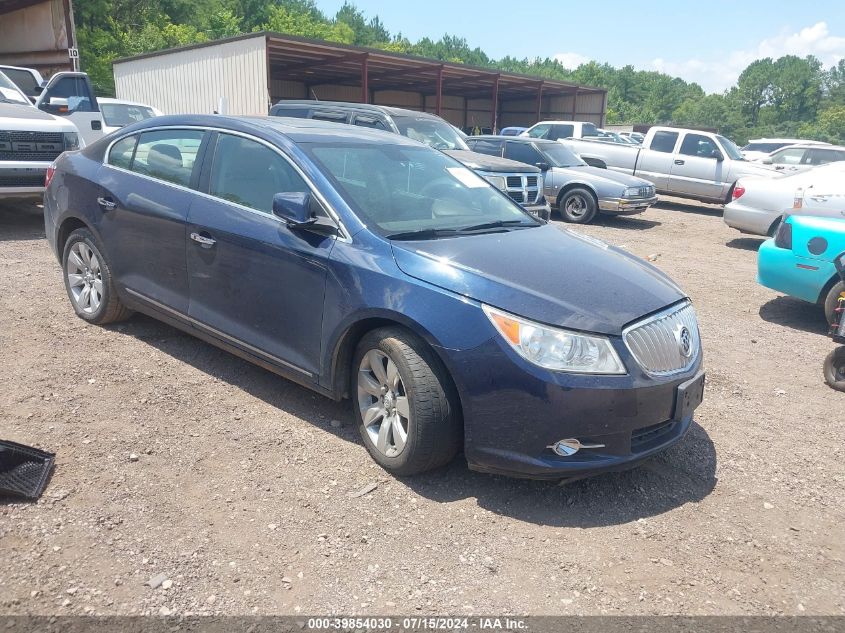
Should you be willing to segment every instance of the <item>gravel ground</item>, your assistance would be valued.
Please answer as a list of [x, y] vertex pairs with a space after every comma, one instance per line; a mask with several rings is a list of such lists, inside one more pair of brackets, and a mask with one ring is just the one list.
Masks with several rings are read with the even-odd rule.
[[461, 457], [446, 469], [403, 481], [389, 476], [372, 462], [356, 435], [349, 404], [332, 402], [149, 318], [138, 316], [118, 327], [91, 327], [74, 316], [63, 288], [59, 269], [45, 242], [39, 211], [0, 206], [0, 363], [0, 436], [57, 452], [57, 470], [38, 503], [0, 502], [0, 614], [309, 614], [845, 614], [843, 427], [834, 414], [842, 396], [823, 385], [820, 365], [831, 348], [820, 309], [761, 288], [754, 280], [758, 239], [743, 237], [720, 222], [720, 208], [666, 200], [639, 217], [606, 219], [580, 230], [653, 260], [688, 291], [697, 305], [705, 349], [709, 386], [692, 431], [678, 446], [636, 470], [558, 486], [471, 473]]

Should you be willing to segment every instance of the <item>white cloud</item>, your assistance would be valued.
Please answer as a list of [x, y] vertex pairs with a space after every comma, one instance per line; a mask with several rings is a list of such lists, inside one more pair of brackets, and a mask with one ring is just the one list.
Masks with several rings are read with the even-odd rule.
[[740, 74], [746, 66], [755, 60], [767, 57], [775, 59], [788, 54], [802, 56], [815, 55], [826, 68], [835, 64], [845, 56], [845, 38], [831, 34], [826, 23], [822, 21], [793, 33], [784, 31], [777, 35], [763, 40], [751, 49], [733, 51], [718, 58], [705, 60], [698, 58], [676, 61], [657, 58], [651, 61], [649, 68], [701, 84], [706, 92], [721, 92], [735, 84]]
[[559, 53], [554, 55], [554, 59], [566, 68], [574, 70], [575, 69], [582, 64], [591, 61], [590, 58], [575, 52], [567, 52], [565, 53]]

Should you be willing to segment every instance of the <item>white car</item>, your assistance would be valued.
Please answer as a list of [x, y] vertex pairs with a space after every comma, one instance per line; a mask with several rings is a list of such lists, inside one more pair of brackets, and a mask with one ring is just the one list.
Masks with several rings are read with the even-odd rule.
[[828, 163], [845, 160], [845, 147], [831, 145], [797, 144], [784, 147], [773, 152], [759, 161], [763, 164], [774, 166], [776, 170], [791, 173], [805, 171]]
[[100, 97], [97, 99], [104, 122], [104, 132], [108, 134], [133, 123], [158, 116], [162, 116], [163, 112], [153, 107], [145, 104], [113, 98]]
[[54, 116], [35, 107], [27, 96], [0, 71], [0, 199], [40, 199], [43, 194], [48, 167], [63, 151], [79, 149], [83, 142], [74, 124], [65, 118]]
[[801, 139], [773, 138], [760, 138], [758, 139], [750, 139], [747, 145], [741, 148], [745, 160], [752, 161], [759, 161], [765, 158], [771, 153], [788, 145], [794, 145], [798, 144], [809, 145], [825, 145], [828, 143]]
[[777, 179], [754, 177], [743, 177], [737, 183], [733, 192], [733, 201], [725, 206], [723, 218], [726, 224], [744, 233], [773, 236], [784, 211], [794, 214], [843, 217], [845, 209], [845, 162], [839, 161]]

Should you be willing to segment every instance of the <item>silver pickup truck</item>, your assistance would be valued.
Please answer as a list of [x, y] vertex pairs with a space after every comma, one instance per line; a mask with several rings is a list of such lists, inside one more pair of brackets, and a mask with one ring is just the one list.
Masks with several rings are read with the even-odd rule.
[[652, 127], [648, 132], [641, 147], [608, 143], [585, 139], [562, 138], [558, 140], [574, 151], [588, 164], [638, 176], [654, 183], [658, 193], [693, 199], [705, 202], [722, 204], [730, 202], [733, 188], [739, 178], [747, 175], [778, 177], [778, 172], [770, 167], [744, 160], [741, 152], [733, 142], [720, 135], [702, 131], [667, 127]]

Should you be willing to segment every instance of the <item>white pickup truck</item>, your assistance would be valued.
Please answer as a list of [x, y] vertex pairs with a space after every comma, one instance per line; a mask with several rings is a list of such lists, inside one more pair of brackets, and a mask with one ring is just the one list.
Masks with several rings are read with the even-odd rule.
[[76, 126], [68, 120], [42, 111], [33, 105], [25, 94], [0, 71], [0, 199], [40, 199], [44, 190], [47, 167], [64, 151], [80, 148], [80, 137]]
[[[581, 123], [582, 138], [557, 136], [556, 140], [565, 144], [590, 165], [609, 169], [637, 176], [653, 182], [658, 193], [699, 200], [704, 202], [721, 204], [730, 202], [733, 188], [739, 178], [746, 175], [777, 177], [779, 173], [770, 167], [744, 160], [741, 152], [733, 142], [718, 134], [696, 130], [658, 126], [650, 128], [641, 147], [591, 140], [587, 135], [592, 124]], [[537, 137], [539, 127], [549, 123], [546, 134], [557, 135], [556, 127], [576, 122], [555, 121], [538, 123], [522, 134]]]

